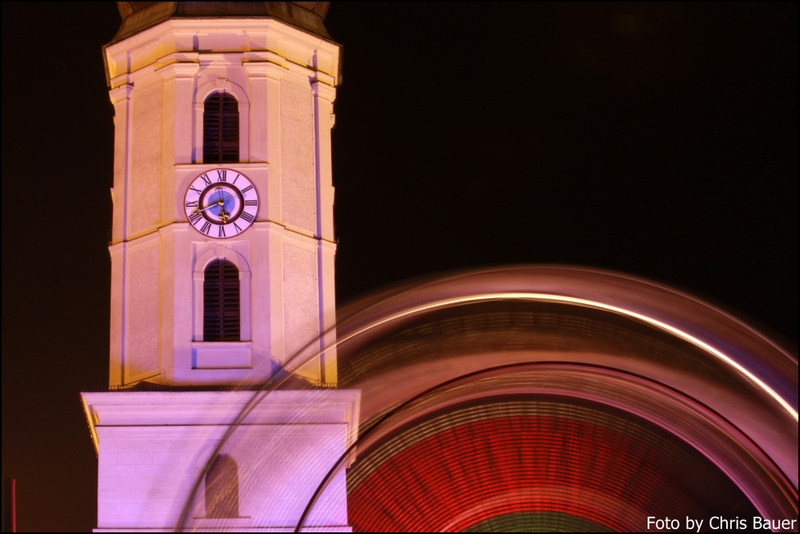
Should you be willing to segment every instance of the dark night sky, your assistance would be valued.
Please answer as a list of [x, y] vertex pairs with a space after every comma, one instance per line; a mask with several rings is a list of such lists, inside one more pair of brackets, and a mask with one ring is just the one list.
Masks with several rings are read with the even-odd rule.
[[[515, 4], [335, 4], [325, 22], [331, 34], [344, 45], [343, 82], [337, 95], [333, 150], [338, 246], [337, 279], [340, 303], [382, 286], [414, 276], [470, 267], [516, 263], [556, 263], [598, 267], [641, 276], [693, 293], [742, 317], [797, 352], [797, 49], [797, 3], [716, 4]], [[110, 263], [106, 247], [110, 230], [113, 128], [100, 47], [115, 34], [120, 20], [114, 4], [3, 4], [3, 477], [17, 477], [20, 530], [88, 530], [95, 525], [96, 460], [78, 395], [82, 388], [107, 383]]]

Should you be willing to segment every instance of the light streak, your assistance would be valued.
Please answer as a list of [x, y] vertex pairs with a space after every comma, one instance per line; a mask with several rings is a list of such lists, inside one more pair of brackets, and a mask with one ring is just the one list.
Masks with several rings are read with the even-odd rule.
[[525, 300], [561, 303], [581, 306], [604, 310], [637, 319], [674, 335], [704, 350], [738, 371], [760, 387], [771, 397], [797, 422], [799, 413], [770, 386], [732, 358], [709, 344], [678, 328], [652, 317], [624, 308], [592, 300], [576, 297], [543, 293], [525, 292], [495, 292], [484, 294], [476, 294], [443, 299], [405, 309], [368, 324], [338, 339], [330, 346], [325, 348], [312, 358], [318, 356], [359, 335], [393, 321], [417, 314], [448, 307], [480, 302], [508, 300]]

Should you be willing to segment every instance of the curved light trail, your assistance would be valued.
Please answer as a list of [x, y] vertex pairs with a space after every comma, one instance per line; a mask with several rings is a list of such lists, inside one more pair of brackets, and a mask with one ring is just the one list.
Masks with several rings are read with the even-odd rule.
[[479, 302], [509, 300], [533, 300], [578, 305], [608, 311], [636, 319], [668, 332], [708, 352], [735, 369], [757, 384], [771, 397], [797, 422], [799, 413], [773, 389], [757, 376], [730, 357], [707, 343], [675, 327], [656, 319], [637, 312], [595, 301], [568, 296], [520, 292], [499, 292], [487, 294], [478, 294], [441, 300], [411, 308], [383, 318], [365, 326], [339, 339], [333, 344], [307, 359], [301, 365], [374, 328], [410, 316], [442, 308]]

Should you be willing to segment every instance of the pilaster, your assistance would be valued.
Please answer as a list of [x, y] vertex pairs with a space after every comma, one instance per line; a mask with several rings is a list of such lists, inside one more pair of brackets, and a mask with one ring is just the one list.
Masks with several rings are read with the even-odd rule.
[[267, 147], [268, 139], [268, 126], [269, 122], [267, 110], [267, 67], [264, 63], [245, 62], [243, 67], [247, 74], [249, 83], [250, 104], [249, 161], [254, 162], [269, 162]]
[[328, 241], [335, 241], [333, 219], [334, 191], [332, 180], [331, 131], [333, 124], [333, 103], [335, 99], [335, 88], [320, 81], [315, 81], [311, 83], [314, 100], [314, 108], [315, 148], [317, 164], [316, 169], [317, 177], [317, 236]]
[[[336, 321], [335, 280], [335, 260], [336, 244], [323, 240], [319, 240], [318, 246], [319, 283], [320, 303], [320, 332], [323, 334], [320, 339], [320, 351], [327, 347], [333, 347], [336, 340], [336, 333], [335, 329]], [[338, 381], [337, 353], [335, 347], [323, 353], [321, 364], [322, 382], [328, 386], [335, 386]]]
[[[270, 164], [270, 168], [274, 176], [280, 177], [282, 168], [281, 147], [281, 115], [280, 111], [281, 101], [281, 74], [287, 72], [285, 68], [272, 64], [265, 64], [264, 69], [266, 77], [266, 157]], [[270, 180], [267, 200], [271, 219], [282, 223], [284, 216], [282, 209], [282, 187], [280, 179]]]
[[109, 95], [114, 109], [115, 143], [114, 162], [114, 186], [112, 190], [113, 209], [112, 228], [112, 243], [118, 243], [127, 239], [126, 223], [127, 217], [128, 187], [128, 181], [130, 173], [129, 151], [130, 143], [130, 100], [133, 89], [133, 84], [123, 84], [111, 90]]
[[191, 163], [195, 161], [193, 132], [197, 125], [193, 116], [192, 107], [195, 79], [200, 67], [198, 63], [179, 63], [175, 62], [156, 70], [163, 80], [165, 97], [164, 114], [170, 118], [164, 124], [165, 128], [174, 132], [171, 145], [165, 144], [164, 160], [172, 164], [180, 164]]

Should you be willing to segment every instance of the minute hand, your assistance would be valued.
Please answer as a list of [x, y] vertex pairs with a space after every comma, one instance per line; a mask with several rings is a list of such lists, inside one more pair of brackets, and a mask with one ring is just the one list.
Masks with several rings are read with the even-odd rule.
[[194, 210], [194, 213], [201, 212], [211, 208], [215, 206], [223, 206], [225, 201], [221, 199], [208, 205], [208, 206], [201, 208], [199, 207]]

